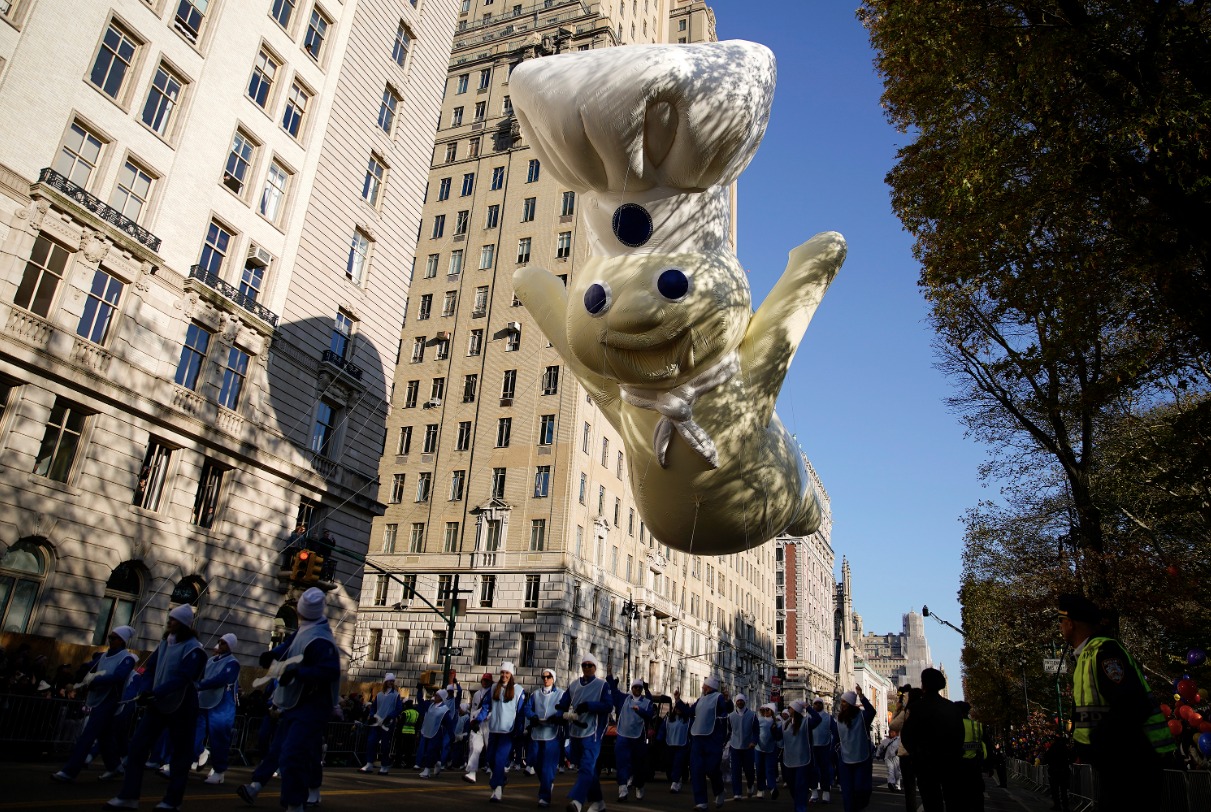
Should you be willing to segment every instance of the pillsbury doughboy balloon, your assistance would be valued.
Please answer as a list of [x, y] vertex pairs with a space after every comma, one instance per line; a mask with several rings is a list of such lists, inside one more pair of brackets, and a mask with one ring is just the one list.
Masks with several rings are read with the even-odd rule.
[[630, 457], [629, 479], [641, 515], [656, 538], [674, 548], [697, 554], [726, 554], [752, 548], [784, 532], [804, 536], [818, 528], [822, 510], [799, 449], [773, 409], [789, 365], [812, 316], [845, 257], [845, 240], [835, 232], [821, 233], [792, 251], [784, 274], [755, 314], [745, 273], [731, 249], [729, 187], [753, 156], [767, 125], [775, 78], [773, 53], [756, 43], [730, 41], [691, 45], [629, 46], [557, 55], [523, 62], [511, 75], [510, 92], [523, 134], [547, 170], [580, 196], [593, 254], [567, 286], [547, 271], [526, 267], [513, 275], [516, 294], [623, 439]]

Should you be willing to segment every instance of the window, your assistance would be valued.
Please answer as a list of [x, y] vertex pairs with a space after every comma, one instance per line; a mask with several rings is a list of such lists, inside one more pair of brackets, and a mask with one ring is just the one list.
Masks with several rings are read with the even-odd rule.
[[481, 254], [479, 264], [479, 270], [486, 270], [492, 267], [494, 260], [494, 244], [484, 244], [481, 249]]
[[[390, 580], [390, 576], [383, 574], [379, 574], [376, 578], [375, 590], [373, 600], [373, 605], [381, 607], [386, 605]], [[372, 656], [368, 659], [377, 659], [377, 656]]]
[[231, 232], [217, 222], [212, 220], [209, 226], [199, 260], [199, 264], [202, 270], [216, 276], [220, 276], [232, 236]]
[[440, 255], [435, 253], [436, 254], [429, 254], [427, 258], [426, 263], [424, 278], [433, 278], [437, 275], [437, 271], [439, 263]]
[[[135, 608], [142, 594], [143, 582], [138, 566], [133, 562], [127, 561], [118, 565], [113, 571], [107, 582], [93, 637], [93, 646], [105, 645], [109, 634], [115, 628], [130, 624], [134, 617]], [[7, 594], [7, 584], [3, 584], [4, 576], [0, 575], [0, 594]]]
[[487, 102], [481, 101], [474, 104], [474, 116], [473, 120], [476, 122], [482, 122], [486, 117], [486, 112]]
[[111, 22], [107, 28], [92, 67], [89, 80], [105, 94], [115, 99], [119, 99], [125, 79], [132, 66], [139, 44], [128, 32], [115, 22]]
[[377, 156], [372, 154], [369, 159], [363, 185], [362, 196], [371, 206], [377, 207], [385, 177], [386, 169], [385, 165]]
[[456, 95], [465, 94], [469, 87], [469, 74], [463, 74], [456, 76]]
[[545, 498], [549, 496], [551, 470], [551, 466], [547, 465], [537, 466], [535, 477], [534, 486], [534, 497], [539, 498]]
[[254, 64], [247, 91], [248, 97], [255, 103], [263, 109], [267, 106], [277, 71], [280, 66], [278, 61], [266, 49], [261, 49]]
[[441, 402], [444, 395], [444, 391], [445, 377], [435, 377], [432, 382], [431, 391], [430, 402], [436, 405]]
[[474, 187], [475, 173], [467, 173], [463, 175], [461, 191], [461, 197], [469, 196], [473, 193]]
[[370, 244], [369, 238], [359, 230], [355, 230], [351, 238], [350, 248], [347, 261], [346, 277], [357, 285], [361, 285], [365, 282]]
[[538, 159], [530, 159], [528, 163], [527, 178], [527, 183], [533, 183], [539, 180], [540, 174], [540, 163]]
[[499, 222], [500, 206], [499, 204], [492, 204], [487, 207], [487, 211], [485, 223], [485, 229], [493, 229], [497, 227]]
[[[489, 520], [487, 524], [487, 530], [485, 542], [485, 550], [488, 552], [496, 552], [501, 548], [503, 525], [502, 520], [496, 520]], [[496, 469], [502, 471], [502, 483], [503, 481], [503, 469]]]
[[438, 424], [427, 424], [422, 449], [422, 453], [430, 454], [435, 452], [437, 445], [439, 428]]
[[583, 426], [582, 447], [582, 451], [587, 454], [589, 451], [589, 447], [591, 436], [591, 425], [587, 422]]
[[490, 632], [478, 631], [475, 633], [474, 652], [474, 664], [478, 666], [484, 666], [488, 665], [490, 653]]
[[517, 264], [523, 264], [528, 263], [530, 259], [532, 241], [530, 237], [519, 238], [517, 256]]
[[480, 591], [479, 602], [481, 607], [487, 608], [491, 608], [493, 605], [496, 582], [496, 575], [487, 574], [480, 576]]
[[484, 331], [481, 329], [473, 329], [470, 333], [467, 356], [478, 356], [482, 353], [483, 337]]
[[244, 132], [237, 131], [233, 140], [226, 163], [223, 178], [223, 184], [229, 189], [238, 195], [243, 193], [255, 155], [256, 145]]
[[477, 286], [474, 293], [473, 310], [473, 316], [482, 316], [486, 314], [488, 302], [489, 286]]
[[431, 235], [431, 239], [439, 239], [444, 236], [445, 214], [439, 214], [434, 217]]
[[78, 122], [73, 121], [53, 166], [54, 170], [78, 186], [87, 187], [99, 159], [103, 143], [99, 137]]
[[433, 294], [423, 294], [420, 298], [418, 309], [417, 320], [428, 320], [431, 316], [431, 311]]
[[635, 512], [633, 508], [629, 509], [628, 520], [628, 535], [634, 536], [635, 516]]
[[613, 515], [613, 523], [616, 528], [620, 525], [620, 519], [621, 501], [615, 496]]
[[477, 382], [478, 378], [477, 374], [466, 374], [464, 380], [463, 403], [471, 403], [475, 401]]
[[608, 438], [602, 438], [601, 466], [608, 467], [609, 443]]
[[464, 106], [458, 106], [452, 109], [450, 126], [453, 127], [461, 126], [464, 112]]
[[[432, 662], [440, 662], [444, 656], [440, 650], [446, 646], [446, 636], [444, 631], [432, 631], [432, 638], [429, 653], [428, 660]], [[439, 586], [439, 597], [436, 603], [437, 606], [444, 607], [444, 602], [440, 597], [441, 592]]]
[[519, 661], [520, 667], [533, 667], [535, 655], [535, 643], [536, 635], [532, 632], [523, 632], [521, 635], [521, 643]]
[[500, 448], [508, 447], [510, 441], [512, 417], [503, 417], [498, 419], [498, 429], [496, 439], [495, 447]]
[[446, 144], [445, 155], [445, 162], [448, 163], [455, 161], [457, 158], [457, 141]]
[[[468, 158], [476, 158], [480, 156], [481, 138], [477, 136], [478, 137], [472, 137], [468, 139]], [[479, 105], [477, 105], [478, 110]]]
[[503, 373], [501, 398], [513, 399], [515, 394], [517, 370], [507, 370]]
[[349, 315], [342, 311], [338, 311], [335, 315], [333, 329], [331, 336], [329, 349], [332, 354], [341, 359], [347, 359], [351, 356], [352, 342], [352, 336], [354, 328], [354, 321]]
[[406, 474], [402, 473], [394, 473], [392, 479], [392, 483], [390, 499], [390, 504], [398, 504], [402, 502], [406, 483]]
[[431, 490], [432, 474], [429, 472], [421, 472], [418, 476], [416, 496], [415, 501], [419, 503], [428, 502]]
[[203, 528], [211, 528], [214, 522], [224, 477], [227, 469], [207, 458], [202, 467], [191, 517], [193, 524]]
[[540, 574], [528, 574], [526, 578], [524, 596], [524, 608], [538, 608], [541, 580]]
[[273, 0], [270, 13], [274, 20], [284, 28], [288, 28], [290, 22], [295, 8], [296, 0]]
[[555, 431], [555, 414], [549, 414], [540, 416], [540, 425], [538, 445], [548, 446], [553, 444]]
[[139, 472], [132, 504], [150, 511], [157, 511], [160, 507], [173, 448], [153, 439], [149, 443], [148, 448]]
[[28, 632], [37, 597], [46, 575], [48, 559], [45, 550], [33, 540], [21, 540], [11, 546], [0, 560], [0, 630], [21, 633]]
[[574, 671], [576, 666], [578, 665], [577, 660], [578, 650], [576, 637], [571, 637], [569, 645], [569, 654], [567, 667], [569, 671]]
[[404, 426], [399, 428], [399, 432], [396, 455], [407, 455], [410, 451], [410, 447], [412, 439], [412, 426]]
[[307, 105], [311, 96], [310, 92], [299, 83], [293, 82], [291, 88], [290, 93], [284, 111], [282, 122], [282, 127], [293, 137], [298, 138], [302, 130], [302, 124], [306, 111]]
[[234, 346], [229, 349], [227, 360], [223, 372], [222, 382], [218, 401], [220, 405], [228, 409], [234, 410], [238, 407], [240, 395], [246, 378], [249, 359], [249, 355]]
[[291, 174], [280, 164], [275, 161], [270, 164], [262, 192], [258, 209], [261, 215], [271, 222], [277, 224], [284, 209], [284, 203]]
[[459, 210], [456, 215], [456, 220], [455, 235], [460, 236], [464, 235], [468, 232], [470, 210]]
[[523, 209], [521, 222], [529, 222], [534, 220], [536, 209], [536, 197], [528, 197], [523, 200]]
[[582, 505], [586, 504], [587, 488], [587, 474], [582, 472], [580, 475], [580, 481], [578, 501]]
[[88, 414], [61, 397], [57, 397], [50, 413], [37, 457], [33, 473], [60, 482], [67, 482], [83, 432]]
[[331, 22], [317, 9], [313, 9], [304, 40], [304, 49], [314, 60], [319, 61], [323, 45]]
[[604, 516], [604, 509], [605, 491], [604, 486], [599, 485], [597, 505], [597, 512], [599, 516]]
[[415, 337], [412, 350], [411, 363], [418, 363], [423, 362], [424, 358], [425, 340], [426, 342], [425, 336]]
[[406, 629], [398, 629], [396, 633], [396, 638], [395, 659], [398, 661], [408, 661], [409, 653], [410, 631]]
[[84, 307], [76, 331], [79, 336], [94, 343], [100, 344], [104, 343], [124, 289], [124, 283], [99, 267], [94, 271], [92, 281], [84, 303]]
[[329, 458], [334, 457], [334, 441], [338, 416], [338, 410], [334, 405], [322, 399], [317, 405], [310, 446], [312, 451]]
[[191, 390], [196, 390], [200, 377], [201, 370], [206, 357], [211, 336], [209, 331], [197, 324], [191, 323], [188, 328], [174, 379], [176, 384]]
[[435, 351], [435, 360], [446, 360], [449, 356], [450, 340], [445, 338], [437, 340]]
[[571, 232], [559, 232], [557, 240], [557, 247], [556, 258], [565, 258], [569, 257], [571, 252], [572, 238]]
[[[424, 546], [424, 538], [425, 524], [420, 522], [416, 522], [411, 524], [411, 531], [409, 548], [409, 552], [414, 553], [419, 553], [423, 552]], [[422, 500], [417, 501], [426, 501]]]
[[400, 67], [404, 66], [412, 37], [405, 24], [401, 21], [398, 25], [392, 48], [392, 58]]
[[14, 298], [14, 304], [44, 318], [48, 317], [53, 304], [58, 286], [63, 277], [70, 254], [60, 245], [39, 234], [35, 241], [33, 248]]
[[449, 498], [450, 501], [461, 501], [463, 498], [466, 474], [465, 470], [452, 470]]
[[478, 90], [485, 90], [489, 88], [491, 81], [492, 69], [490, 68], [480, 69], [479, 75]]
[[493, 475], [491, 496], [496, 499], [504, 499], [506, 480], [506, 468], [493, 468]]
[[210, 0], [179, 0], [174, 21], [175, 28], [180, 32], [191, 42], [196, 43], [201, 31], [205, 16]]
[[514, 352], [519, 350], [521, 337], [520, 331], [514, 330], [505, 337], [505, 352]]
[[450, 195], [452, 179], [448, 177], [439, 180], [438, 201], [440, 202], [448, 199]]
[[623, 470], [623, 452], [618, 450], [616, 461], [616, 476], [620, 479], [622, 478]]
[[546, 395], [558, 394], [559, 376], [560, 367], [556, 365], [546, 367], [542, 380], [542, 394]]
[[510, 97], [507, 95], [503, 97], [502, 104], [502, 115], [507, 117], [514, 114], [513, 108]]
[[396, 111], [399, 101], [398, 95], [388, 86], [383, 92], [380, 109], [377, 121], [379, 127], [390, 136], [392, 132]]
[[404, 408], [415, 408], [417, 404], [419, 389], [419, 380], [411, 380], [407, 382]]
[[470, 421], [460, 421], [458, 427], [458, 434], [456, 444], [456, 451], [465, 451], [469, 450], [470, 446], [472, 431]]
[[169, 132], [173, 113], [180, 101], [184, 85], [184, 81], [162, 63], [158, 67], [151, 83], [141, 116], [142, 122], [159, 135], [167, 136]]
[[[456, 309], [457, 297], [457, 290], [451, 290], [445, 292], [443, 300], [442, 313], [442, 317], [450, 317], [454, 315]], [[461, 271], [461, 255], [460, 253], [457, 268], [452, 258], [450, 274], [456, 274]]]
[[490, 189], [494, 191], [502, 189], [504, 184], [506, 168], [501, 166], [493, 169]]
[[574, 191], [566, 191], [562, 193], [561, 216], [565, 217], [574, 215], [575, 211], [575, 205], [576, 195]]

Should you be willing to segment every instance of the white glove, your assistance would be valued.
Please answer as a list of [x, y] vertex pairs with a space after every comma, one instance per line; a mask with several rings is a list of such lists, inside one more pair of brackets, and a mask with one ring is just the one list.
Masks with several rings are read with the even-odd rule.
[[563, 713], [563, 719], [570, 722], [574, 722], [579, 720], [579, 715], [573, 711], [568, 711]]

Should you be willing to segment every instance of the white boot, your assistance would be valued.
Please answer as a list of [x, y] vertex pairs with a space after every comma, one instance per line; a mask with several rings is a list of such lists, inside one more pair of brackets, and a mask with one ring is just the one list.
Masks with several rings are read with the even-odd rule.
[[644, 800], [644, 788], [638, 786], [635, 790], [635, 796], [637, 800]]
[[681, 791], [682, 785], [680, 781], [673, 781], [670, 786], [670, 793], [675, 794], [679, 793]]
[[322, 803], [321, 796], [319, 788], [309, 789], [306, 805], [318, 805]]
[[828, 803], [831, 801], [830, 792], [831, 791], [825, 790], [822, 793], [821, 801], [824, 803]]
[[170, 764], [165, 763], [158, 770], [161, 775], [165, 777], [170, 777]]
[[477, 779], [475, 773], [468, 772], [463, 775], [463, 780], [472, 784], [476, 783]]
[[715, 796], [715, 800], [716, 808], [723, 808], [725, 801], [725, 794], [721, 793]]
[[433, 769], [432, 776], [437, 777], [443, 769], [443, 766], [441, 762], [437, 762]]
[[582, 805], [580, 801], [572, 800], [567, 804], [565, 812], [582, 812]]
[[503, 794], [502, 787], [498, 786], [499, 787], [494, 788], [490, 797], [488, 801], [498, 803], [502, 801]]
[[419, 777], [425, 779], [429, 778], [433, 775], [433, 771], [429, 768], [424, 768], [419, 775]]
[[384, 763], [379, 770], [379, 775], [385, 775], [389, 774], [390, 768], [388, 764]]
[[809, 803], [815, 803], [819, 802], [820, 798], [820, 790], [816, 789], [812, 791], [812, 795], [810, 799], [809, 798]]
[[217, 772], [212, 768], [211, 772], [205, 780], [204, 783], [209, 784], [224, 784], [225, 772]]
[[626, 802], [628, 799], [629, 786], [625, 784], [620, 784], [622, 785], [618, 785], [618, 800], [621, 802]]
[[374, 762], [366, 762], [359, 770], [359, 772], [368, 774], [373, 772], [375, 768], [374, 766]]
[[205, 766], [208, 761], [210, 756], [210, 752], [208, 748], [204, 748], [201, 754], [199, 755], [197, 763], [198, 767]]
[[262, 786], [259, 782], [253, 782], [245, 785], [241, 785], [237, 790], [237, 795], [249, 805], [254, 804], [257, 796]]

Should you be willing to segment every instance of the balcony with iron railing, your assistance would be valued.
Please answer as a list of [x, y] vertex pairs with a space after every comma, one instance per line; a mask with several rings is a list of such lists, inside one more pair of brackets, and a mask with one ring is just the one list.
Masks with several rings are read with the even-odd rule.
[[199, 265], [192, 265], [189, 271], [189, 278], [196, 280], [225, 298], [233, 302], [262, 321], [276, 329], [279, 324], [279, 316], [256, 301], [254, 296], [243, 293], [237, 288], [224, 281], [216, 274], [203, 268]]
[[158, 252], [161, 244], [161, 239], [135, 222], [53, 169], [48, 167], [42, 169], [38, 177], [38, 183], [56, 191], [83, 209], [122, 232], [153, 252]]
[[321, 356], [322, 363], [332, 366], [356, 381], [361, 381], [363, 374], [363, 370], [339, 354], [331, 350], [325, 350]]

